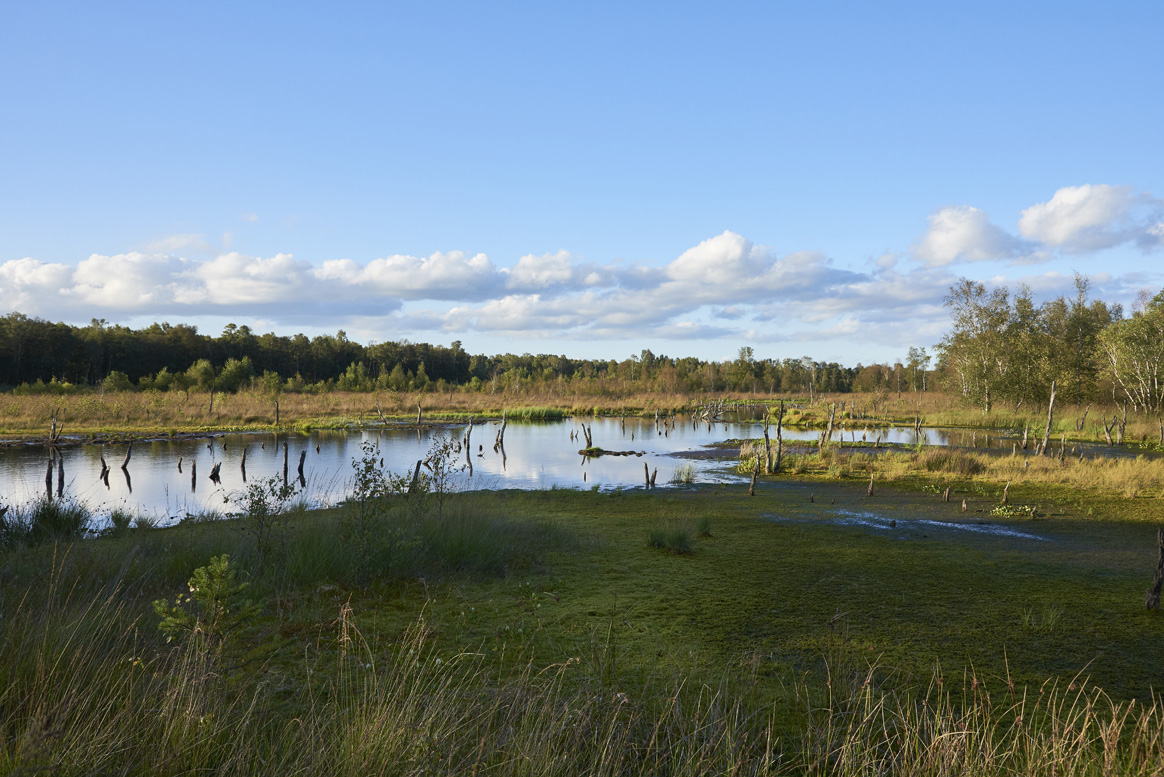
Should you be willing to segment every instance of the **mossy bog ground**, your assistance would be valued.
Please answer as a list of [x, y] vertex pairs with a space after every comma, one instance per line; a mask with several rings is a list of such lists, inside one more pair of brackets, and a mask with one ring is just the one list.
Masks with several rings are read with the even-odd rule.
[[[1147, 698], [1164, 677], [1164, 619], [1142, 607], [1156, 559], [1155, 526], [1141, 521], [1100, 520], [1076, 514], [1089, 508], [1059, 505], [1041, 508], [1055, 516], [1031, 520], [990, 517], [993, 500], [971, 496], [965, 514], [958, 499], [943, 503], [936, 495], [882, 489], [867, 498], [864, 485], [769, 481], [750, 499], [740, 487], [661, 492], [509, 492], [498, 496], [509, 513], [530, 520], [547, 520], [569, 532], [570, 540], [533, 569], [497, 578], [414, 582], [385, 589], [331, 592], [336, 601], [349, 595], [358, 619], [386, 635], [404, 629], [422, 610], [442, 649], [499, 652], [524, 645], [545, 660], [613, 661], [615, 673], [627, 683], [694, 673], [711, 678], [742, 661], [784, 678], [789, 671], [822, 671], [827, 657], [878, 665], [901, 680], [925, 684], [936, 669], [1035, 684], [1057, 677], [1067, 684], [1081, 674], [1119, 698]], [[694, 551], [680, 555], [647, 546], [648, 531], [659, 526], [687, 529]], [[710, 519], [710, 537], [698, 537], [699, 519]]]

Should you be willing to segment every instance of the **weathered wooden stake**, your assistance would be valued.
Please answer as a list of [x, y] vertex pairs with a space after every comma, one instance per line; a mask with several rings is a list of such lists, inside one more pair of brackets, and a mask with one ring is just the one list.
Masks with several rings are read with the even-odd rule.
[[282, 445], [283, 456], [282, 469], [282, 474], [283, 484], [286, 486], [288, 482], [288, 444], [285, 440]]
[[1001, 505], [1008, 505], [1008, 493], [1009, 489], [1010, 481], [1007, 481], [1002, 496]]
[[648, 490], [651, 486], [650, 479], [650, 474], [648, 464], [644, 461], [645, 486]]
[[756, 483], [760, 470], [760, 464], [759, 457], [757, 457], [751, 476], [750, 485], [748, 495], [749, 497], [754, 496]]
[[942, 498], [942, 502], [949, 502], [950, 488], [951, 487], [947, 486], [943, 493]]
[[765, 458], [764, 471], [766, 475], [771, 474], [772, 457], [769, 433], [769, 416], [765, 415], [763, 430], [765, 446]]
[[408, 491], [408, 495], [411, 495], [416, 491], [421, 467], [423, 463], [423, 460], [418, 460], [415, 466], [413, 476]]
[[776, 429], [777, 447], [773, 470], [774, 473], [780, 473], [782, 458], [782, 421], [784, 414], [784, 403], [781, 399], [777, 416], [777, 425]]
[[874, 480], [875, 474], [871, 473], [868, 487], [867, 492], [867, 496], [872, 497], [874, 494]]

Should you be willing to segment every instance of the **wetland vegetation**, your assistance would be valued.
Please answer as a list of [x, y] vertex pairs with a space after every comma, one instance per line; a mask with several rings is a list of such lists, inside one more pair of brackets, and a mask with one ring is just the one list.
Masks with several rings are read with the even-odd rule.
[[[439, 478], [411, 479], [380, 470], [372, 448], [358, 466], [348, 501], [329, 510], [306, 510], [269, 482], [257, 482], [234, 516], [161, 529], [122, 516], [95, 538], [78, 541], [74, 523], [31, 513], [15, 518], [40, 533], [12, 535], [0, 559], [1, 766], [11, 772], [184, 774], [194, 770], [228, 774], [498, 773], [505, 774], [945, 774], [1148, 774], [1164, 765], [1164, 708], [1154, 694], [1164, 650], [1164, 622], [1142, 605], [1153, 565], [1161, 462], [1146, 459], [1084, 460], [921, 448], [871, 453], [834, 444], [794, 451], [799, 475], [762, 476], [754, 498], [743, 484], [650, 491], [448, 492]], [[1011, 514], [996, 513], [1006, 480]], [[870, 467], [880, 482], [874, 497], [865, 487]]]
[[[676, 466], [667, 489], [460, 491], [449, 476], [451, 447], [434, 446], [425, 470], [392, 472], [367, 445], [341, 500], [314, 510], [277, 477], [253, 478], [224, 514], [208, 512], [161, 529], [148, 517], [116, 511], [97, 526], [84, 507], [52, 496], [0, 514], [0, 772], [32, 774], [511, 774], [676, 775], [717, 774], [1135, 775], [1164, 773], [1163, 620], [1144, 600], [1162, 550], [1157, 538], [1164, 478], [1161, 396], [1138, 390], [1135, 377], [1164, 341], [1151, 333], [1164, 318], [1164, 297], [1145, 297], [1131, 314], [1079, 294], [1044, 304], [965, 281], [950, 290], [953, 325], [934, 365], [923, 349], [911, 349], [906, 364], [841, 367], [808, 359], [756, 360], [745, 347], [734, 361], [718, 363], [643, 354], [605, 362], [542, 356], [472, 357], [459, 348], [396, 343], [362, 347], [343, 337], [278, 338], [231, 326], [215, 339], [183, 326], [69, 328], [12, 315], [0, 320], [0, 430], [7, 439], [51, 436], [56, 444], [234, 429], [292, 430], [459, 423], [490, 416], [518, 420], [695, 414], [708, 425], [741, 408], [820, 439], [730, 441], [714, 452], [753, 480], [699, 484], [694, 464]], [[958, 448], [927, 447], [922, 430], [963, 426], [970, 437]], [[875, 430], [897, 424], [919, 430], [915, 445], [883, 445]]]

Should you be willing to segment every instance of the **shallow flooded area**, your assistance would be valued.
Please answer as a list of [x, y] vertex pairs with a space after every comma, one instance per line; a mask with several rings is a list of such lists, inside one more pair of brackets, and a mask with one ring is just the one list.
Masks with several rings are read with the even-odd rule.
[[[648, 476], [654, 476], [657, 487], [737, 479], [728, 461], [684, 461], [683, 456], [727, 440], [763, 438], [763, 426], [746, 412], [712, 424], [685, 416], [673, 419], [629, 418], [569, 419], [552, 422], [506, 424], [502, 445], [496, 444], [502, 422], [411, 427], [403, 425], [374, 429], [296, 433], [232, 433], [192, 439], [165, 439], [135, 442], [127, 467], [121, 468], [129, 445], [69, 445], [58, 449], [63, 459], [51, 464], [49, 448], [33, 443], [0, 448], [0, 504], [21, 506], [46, 495], [77, 500], [97, 515], [120, 509], [166, 522], [206, 512], [230, 513], [249, 482], [274, 477], [300, 482], [302, 497], [314, 505], [325, 506], [342, 500], [348, 492], [354, 461], [364, 457], [364, 446], [369, 444], [388, 471], [410, 473], [439, 440], [451, 440], [459, 449], [454, 456], [455, 486], [458, 490], [575, 488], [608, 490], [643, 486]], [[863, 441], [912, 445], [920, 442], [912, 427], [848, 427], [837, 432], [846, 442]], [[933, 445], [1010, 445], [1000, 435], [960, 430], [922, 429], [921, 443]], [[584, 423], [590, 427], [594, 446], [624, 455], [582, 456]], [[816, 440], [820, 430], [784, 429], [784, 440]], [[110, 470], [102, 479], [102, 458]]]

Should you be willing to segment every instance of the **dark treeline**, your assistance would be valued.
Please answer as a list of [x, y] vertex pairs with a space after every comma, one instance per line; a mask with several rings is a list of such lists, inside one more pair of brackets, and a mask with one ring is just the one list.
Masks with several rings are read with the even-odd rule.
[[771, 392], [847, 392], [857, 390], [924, 390], [930, 359], [923, 349], [911, 349], [908, 364], [847, 367], [805, 357], [794, 359], [756, 359], [750, 347], [740, 348], [734, 360], [718, 362], [653, 354], [649, 349], [623, 360], [590, 360], [543, 354], [470, 355], [458, 341], [446, 346], [398, 341], [365, 345], [349, 340], [343, 331], [322, 336], [255, 334], [246, 326], [228, 325], [217, 338], [202, 334], [192, 325], [160, 323], [136, 330], [95, 319], [83, 328], [12, 313], [0, 319], [0, 386], [6, 390], [64, 392], [99, 386], [113, 390], [235, 390], [258, 387], [272, 391], [371, 390], [421, 391], [455, 389], [489, 392], [557, 388], [598, 393], [621, 391], [705, 392], [720, 391]]

